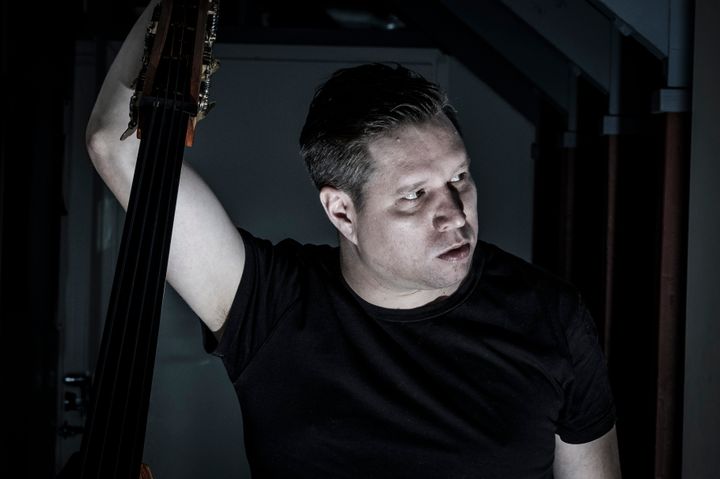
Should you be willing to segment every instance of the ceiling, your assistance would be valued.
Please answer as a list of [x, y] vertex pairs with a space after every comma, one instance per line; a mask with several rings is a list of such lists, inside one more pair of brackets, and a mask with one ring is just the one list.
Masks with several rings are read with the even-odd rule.
[[[220, 0], [219, 41], [249, 43], [413, 46], [439, 48], [456, 57], [518, 109], [527, 104], [527, 96], [539, 91], [561, 110], [567, 111], [572, 105], [574, 76], [582, 75], [606, 94], [611, 90], [613, 64], [618, 61], [613, 45], [617, 36], [632, 36], [658, 58], [667, 62], [668, 86], [685, 87], [689, 80], [689, 13], [692, 0], [322, 0], [307, 2], [288, 0]], [[137, 0], [85, 0], [76, 4], [75, 29], [77, 38], [122, 39], [147, 2]]]

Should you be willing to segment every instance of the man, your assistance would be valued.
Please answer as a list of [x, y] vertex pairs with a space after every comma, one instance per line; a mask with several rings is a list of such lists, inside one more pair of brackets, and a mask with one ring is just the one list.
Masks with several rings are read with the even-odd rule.
[[[188, 166], [182, 172], [167, 279], [209, 328], [211, 348], [222, 358], [242, 405], [248, 461], [256, 477], [449, 478], [619, 478], [612, 395], [591, 319], [574, 289], [477, 238], [476, 188], [469, 173], [469, 160], [450, 105], [438, 87], [400, 66], [366, 65], [337, 72], [315, 95], [300, 140], [303, 155], [329, 219], [338, 230], [339, 248], [298, 244], [290, 239], [273, 245], [235, 227], [211, 191]], [[88, 125], [88, 148], [95, 167], [121, 203], [127, 205], [138, 146], [137, 139], [118, 140], [127, 125], [127, 107], [143, 46], [143, 32], [150, 16], [147, 10], [132, 30], [107, 75]]]

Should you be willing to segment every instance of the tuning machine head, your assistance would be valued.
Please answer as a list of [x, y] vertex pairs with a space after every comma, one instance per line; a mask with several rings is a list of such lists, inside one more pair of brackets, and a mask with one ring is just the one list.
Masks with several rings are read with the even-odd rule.
[[211, 111], [215, 104], [209, 100], [209, 92], [211, 81], [211, 76], [220, 68], [220, 63], [212, 53], [213, 46], [217, 38], [218, 16], [218, 0], [211, 0], [208, 5], [208, 9], [205, 40], [204, 42], [202, 68], [200, 88], [198, 102], [198, 107], [197, 120], [203, 119]]
[[127, 129], [121, 136], [121, 140], [124, 140], [137, 130], [139, 122], [140, 103], [143, 93], [147, 76], [148, 66], [150, 62], [150, 54], [152, 50], [157, 32], [161, 12], [162, 4], [160, 3], [154, 7], [151, 18], [146, 30], [144, 44], [144, 51], [141, 63], [141, 67], [138, 75], [130, 86], [135, 90], [130, 100], [129, 111], [130, 118]]

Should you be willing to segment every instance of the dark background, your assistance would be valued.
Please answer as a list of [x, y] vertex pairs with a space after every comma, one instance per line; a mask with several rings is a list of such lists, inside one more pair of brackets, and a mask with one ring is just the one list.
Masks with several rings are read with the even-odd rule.
[[[687, 44], [695, 75], [692, 111], [669, 114], [655, 112], [654, 93], [668, 86], [667, 61], [634, 34], [621, 36], [622, 62], [618, 80], [623, 85], [616, 112], [608, 93], [587, 76], [577, 76], [576, 143], [564, 142], [569, 113], [516, 66], [442, 2], [270, 1], [221, 2], [221, 40], [230, 43], [435, 47], [458, 59], [536, 126], [533, 261], [577, 283], [594, 312], [609, 361], [621, 424], [620, 443], [625, 477], [670, 477], [709, 478], [720, 465], [708, 445], [718, 443], [718, 378], [706, 369], [718, 357], [708, 352], [708, 344], [717, 334], [717, 262], [718, 216], [712, 209], [718, 177], [717, 159], [718, 97], [711, 85], [717, 74], [712, 26], [720, 20], [717, 4], [710, 0], [693, 2], [695, 50]], [[20, 468], [15, 477], [54, 477], [60, 396], [58, 381], [59, 332], [58, 313], [60, 222], [66, 211], [62, 177], [76, 40], [96, 42], [99, 52], [108, 42], [123, 39], [145, 2], [91, 0], [42, 4], [2, 3], [2, 83], [5, 87], [0, 174], [0, 343], [3, 371], [4, 443], [0, 449], [3, 471]], [[603, 117], [619, 113], [630, 120], [618, 135], [603, 133]], [[343, 23], [328, 13], [331, 9], [365, 13]], [[563, 7], [563, 2], [535, 2], [538, 8]], [[614, 13], [600, 1], [591, 5], [610, 17]], [[504, 7], [499, 1], [488, 1], [488, 13]]]

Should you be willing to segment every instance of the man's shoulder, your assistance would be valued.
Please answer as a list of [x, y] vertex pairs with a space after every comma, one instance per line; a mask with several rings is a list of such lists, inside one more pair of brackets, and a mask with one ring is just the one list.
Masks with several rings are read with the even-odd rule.
[[503, 311], [512, 319], [504, 324], [516, 331], [530, 332], [534, 335], [542, 335], [542, 331], [549, 332], [557, 344], [564, 343], [567, 332], [576, 329], [580, 323], [578, 319], [583, 317], [585, 306], [578, 288], [565, 279], [543, 267], [532, 263], [495, 245], [485, 243], [481, 246], [485, 252], [485, 258], [477, 296]]
[[502, 248], [498, 245], [487, 242], [479, 242], [478, 246], [483, 252], [482, 281], [487, 285], [500, 287], [519, 294], [527, 294], [547, 296], [572, 300], [577, 299], [579, 293], [576, 287], [564, 278], [544, 267], [527, 260]]
[[278, 240], [260, 237], [241, 228], [238, 228], [247, 250], [256, 256], [267, 259], [272, 258], [273, 261], [286, 261], [300, 263], [307, 267], [317, 266], [324, 269], [330, 267], [338, 262], [338, 247], [326, 244], [307, 243], [291, 238], [286, 238]]

